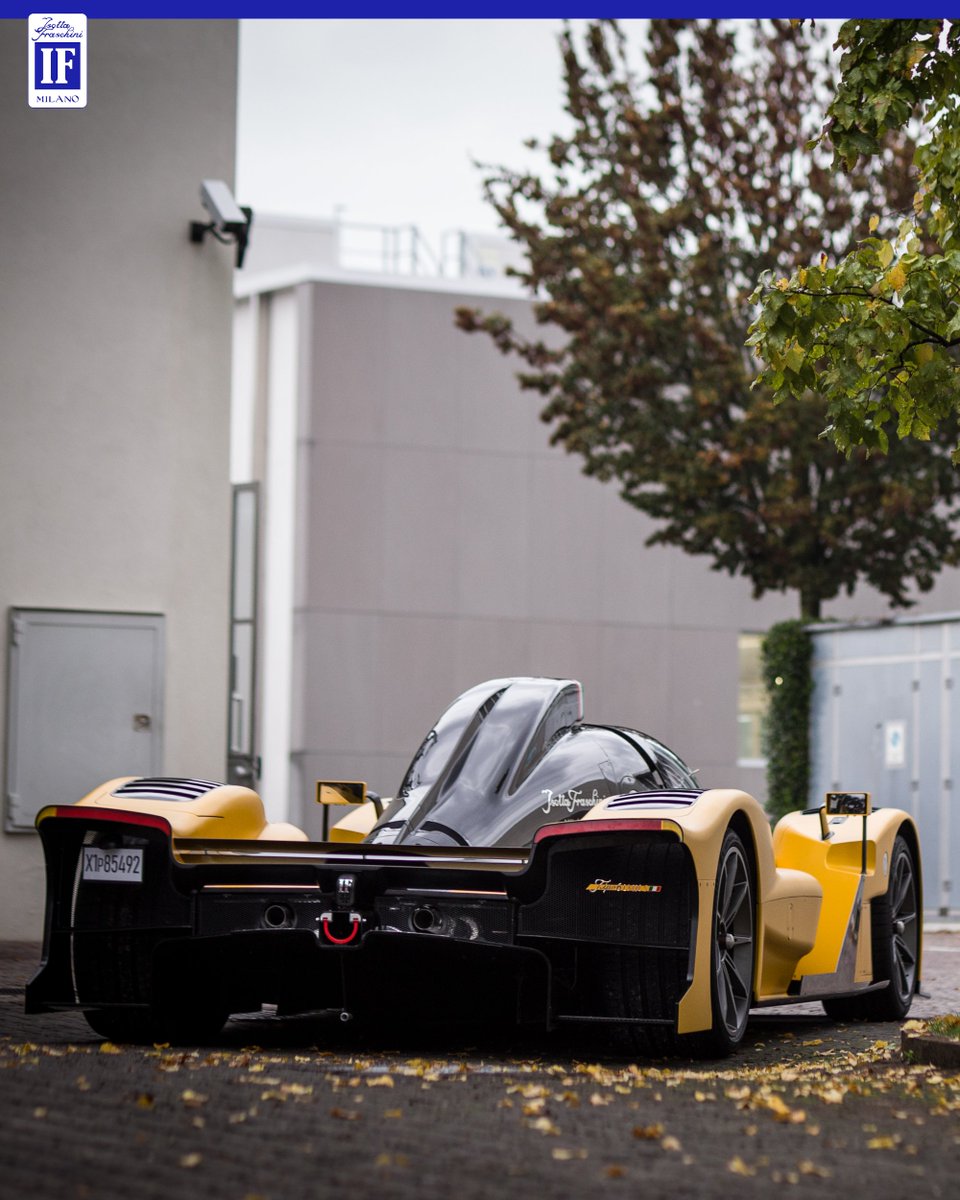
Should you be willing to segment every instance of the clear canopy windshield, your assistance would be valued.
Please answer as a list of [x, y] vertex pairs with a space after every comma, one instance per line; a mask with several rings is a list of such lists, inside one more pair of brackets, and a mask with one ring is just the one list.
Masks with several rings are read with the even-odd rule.
[[570, 727], [581, 715], [579, 684], [567, 680], [517, 679], [490, 681], [466, 692], [446, 711], [421, 744], [408, 769], [396, 799], [372, 833], [371, 840], [387, 842], [440, 819], [434, 811], [454, 800], [456, 823], [444, 817], [451, 839], [460, 843], [479, 836], [497, 809], [530, 771], [560, 729]]

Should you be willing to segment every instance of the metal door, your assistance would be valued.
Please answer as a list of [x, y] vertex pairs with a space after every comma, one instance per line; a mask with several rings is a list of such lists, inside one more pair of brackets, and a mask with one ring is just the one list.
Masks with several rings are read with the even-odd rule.
[[101, 782], [120, 776], [155, 775], [162, 771], [163, 714], [164, 619], [161, 615], [45, 610], [15, 608], [10, 613], [5, 827], [8, 831], [31, 830], [38, 810], [51, 803], [73, 803]]
[[882, 626], [814, 627], [814, 692], [811, 717], [811, 803], [818, 804], [826, 790], [848, 788], [870, 790], [876, 805], [898, 806], [911, 813], [918, 825], [923, 859], [925, 907], [945, 915], [958, 906], [954, 883], [960, 876], [960, 816], [954, 810], [960, 759], [960, 735], [954, 734], [954, 683], [960, 661], [960, 620], [940, 618], [898, 620]]

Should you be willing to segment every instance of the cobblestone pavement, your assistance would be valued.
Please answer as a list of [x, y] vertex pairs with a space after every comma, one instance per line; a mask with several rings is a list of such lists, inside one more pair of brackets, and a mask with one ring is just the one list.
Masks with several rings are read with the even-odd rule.
[[[0, 1197], [155, 1198], [199, 1194], [214, 1200], [297, 1200], [301, 1197], [478, 1198], [535, 1193], [536, 1197], [767, 1197], [772, 1185], [796, 1196], [954, 1197], [960, 1175], [960, 1077], [901, 1062], [896, 1025], [834, 1025], [813, 1004], [755, 1016], [739, 1054], [722, 1062], [629, 1062], [604, 1056], [595, 1046], [541, 1039], [512, 1044], [429, 1031], [390, 1040], [318, 1021], [233, 1020], [214, 1045], [188, 1050], [102, 1045], [76, 1013], [29, 1017], [22, 1013], [22, 986], [37, 961], [37, 948], [0, 944]], [[927, 937], [924, 980], [930, 998], [916, 1001], [912, 1016], [960, 1010], [960, 933], [940, 932]]]

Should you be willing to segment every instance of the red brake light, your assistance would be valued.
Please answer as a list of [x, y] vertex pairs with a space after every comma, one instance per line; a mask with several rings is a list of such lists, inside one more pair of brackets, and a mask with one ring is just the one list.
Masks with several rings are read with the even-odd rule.
[[150, 827], [159, 829], [168, 834], [172, 831], [168, 820], [153, 814], [101, 808], [90, 806], [74, 806], [52, 806], [45, 808], [38, 814], [36, 825], [49, 818], [79, 819], [89, 821], [105, 821]]
[[[593, 820], [586, 822], [569, 822], [541, 827], [534, 836], [534, 844], [551, 837], [589, 833], [623, 831], [662, 831], [666, 825], [660, 818], [618, 818]], [[666, 828], [675, 833], [675, 828], [672, 823], [667, 823]]]

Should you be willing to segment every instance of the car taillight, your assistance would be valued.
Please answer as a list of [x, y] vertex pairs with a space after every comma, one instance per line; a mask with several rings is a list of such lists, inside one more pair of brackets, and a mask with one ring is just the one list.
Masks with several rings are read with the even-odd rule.
[[165, 818], [153, 814], [101, 808], [97, 807], [72, 805], [74, 806], [51, 806], [43, 809], [37, 816], [36, 823], [38, 827], [47, 818], [60, 818], [84, 820], [89, 823], [104, 821], [128, 824], [159, 829], [167, 834], [171, 834], [171, 826]]
[[603, 819], [579, 822], [570, 822], [540, 827], [534, 838], [534, 845], [549, 838], [578, 834], [582, 835], [603, 832], [629, 832], [650, 831], [678, 833], [678, 828], [674, 822], [656, 818], [638, 818], [636, 819]]

